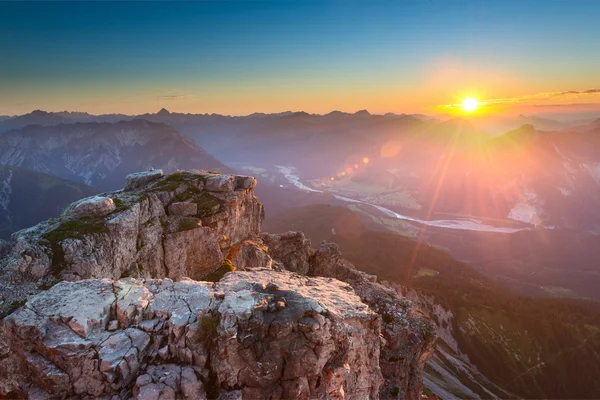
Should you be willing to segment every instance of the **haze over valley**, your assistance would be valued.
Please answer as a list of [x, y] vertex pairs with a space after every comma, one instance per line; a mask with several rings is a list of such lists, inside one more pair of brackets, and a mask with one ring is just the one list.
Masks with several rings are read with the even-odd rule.
[[594, 2], [433, 2], [283, 2], [1, 3], [0, 47], [4, 53], [0, 69], [0, 398], [260, 399], [592, 399], [600, 397], [600, 99], [597, 15], [600, 9]]

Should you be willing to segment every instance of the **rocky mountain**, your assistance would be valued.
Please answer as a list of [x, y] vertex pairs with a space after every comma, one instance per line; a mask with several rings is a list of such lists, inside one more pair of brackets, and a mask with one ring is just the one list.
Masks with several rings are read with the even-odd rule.
[[0, 397], [28, 397], [236, 399], [277, 398], [383, 398], [421, 399], [423, 366], [434, 349], [435, 325], [405, 297], [342, 259], [336, 244], [323, 244], [315, 251], [301, 232], [277, 234], [260, 233], [264, 209], [254, 196], [255, 178], [194, 170], [164, 175], [160, 170], [128, 175], [125, 190], [100, 194], [71, 204], [59, 217], [13, 235], [14, 242], [2, 246], [0, 264], [2, 292], [0, 331]]
[[85, 185], [62, 179], [52, 175], [31, 171], [16, 167], [0, 165], [0, 239], [8, 239], [12, 233], [18, 230], [35, 224], [58, 214], [67, 206], [75, 200], [95, 194], [97, 190]]
[[[600, 390], [594, 377], [600, 370], [600, 360], [597, 349], [600, 345], [600, 307], [597, 302], [571, 299], [534, 297], [515, 293], [466, 264], [455, 259], [443, 250], [410, 238], [386, 231], [370, 229], [358, 215], [345, 208], [322, 205], [314, 205], [290, 210], [265, 220], [265, 230], [301, 230], [314, 242], [326, 241], [336, 243], [344, 256], [360, 270], [377, 276], [382, 283], [408, 298], [436, 322], [437, 345], [425, 368], [425, 387], [443, 399], [482, 398], [599, 398]], [[476, 248], [480, 244], [473, 241], [472, 246]]]
[[177, 131], [165, 125], [141, 120], [133, 120], [114, 123], [79, 123], [48, 126], [32, 125], [0, 135], [0, 163], [20, 167], [51, 174], [67, 179], [93, 186], [102, 190], [110, 190], [120, 187], [122, 177], [130, 173], [151, 168], [163, 168], [168, 171], [174, 171], [178, 169], [195, 168], [199, 165], [219, 171], [230, 171], [226, 167]]
[[0, 132], [3, 132], [14, 129], [19, 129], [31, 125], [51, 126], [63, 123], [66, 124], [80, 122], [117, 122], [123, 120], [130, 120], [134, 118], [120, 114], [96, 115], [92, 115], [85, 112], [48, 112], [40, 110], [34, 110], [31, 113], [12, 117], [0, 117]]

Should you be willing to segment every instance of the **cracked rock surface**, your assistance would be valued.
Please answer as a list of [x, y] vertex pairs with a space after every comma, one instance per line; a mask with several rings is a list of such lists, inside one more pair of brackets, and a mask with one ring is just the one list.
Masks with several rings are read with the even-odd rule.
[[[284, 271], [256, 270], [230, 272], [217, 284], [187, 280], [176, 282], [169, 280], [84, 280], [76, 282], [62, 282], [32, 298], [26, 305], [1, 321], [1, 347], [12, 349], [0, 359], [0, 393], [19, 395], [43, 393], [53, 397], [96, 397], [114, 395], [122, 397], [199, 399], [237, 390], [243, 398], [283, 398], [343, 397], [343, 393], [352, 393], [351, 398], [363, 399], [376, 397], [382, 381], [378, 363], [380, 348], [379, 338], [381, 322], [379, 316], [359, 299], [348, 284], [328, 278], [311, 278]], [[117, 329], [108, 330], [114, 320]], [[22, 380], [23, 375], [36, 379]]]
[[73, 203], [60, 217], [16, 233], [12, 242], [0, 244], [0, 397], [14, 398], [195, 399], [247, 400], [262, 399], [420, 399], [423, 365], [432, 352], [435, 339], [433, 323], [396, 290], [378, 282], [375, 276], [361, 272], [342, 258], [336, 244], [322, 244], [314, 251], [302, 232], [259, 233], [264, 212], [254, 195], [255, 178], [224, 175], [195, 170], [163, 176], [160, 170], [128, 176], [127, 190], [101, 194], [100, 198], [111, 199], [114, 210], [76, 214], [75, 209], [86, 200]]

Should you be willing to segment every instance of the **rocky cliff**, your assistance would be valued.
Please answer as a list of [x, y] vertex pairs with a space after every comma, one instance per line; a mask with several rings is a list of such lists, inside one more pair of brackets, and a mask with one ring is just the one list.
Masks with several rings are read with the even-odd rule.
[[423, 365], [433, 350], [435, 325], [398, 292], [376, 282], [376, 277], [359, 271], [342, 258], [335, 244], [323, 244], [315, 251], [302, 233], [260, 234], [264, 210], [254, 195], [255, 178], [224, 175], [195, 170], [163, 176], [162, 170], [129, 175], [125, 190], [102, 194], [75, 202], [59, 217], [13, 235], [13, 242], [0, 248], [3, 319], [0, 323], [0, 396], [39, 398], [91, 398], [188, 399], [393, 398], [416, 399], [420, 397]]

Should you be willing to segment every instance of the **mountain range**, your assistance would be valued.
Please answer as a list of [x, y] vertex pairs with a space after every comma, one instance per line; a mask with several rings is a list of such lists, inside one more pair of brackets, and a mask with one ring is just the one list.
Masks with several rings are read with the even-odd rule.
[[101, 190], [109, 190], [119, 187], [124, 176], [130, 173], [155, 168], [162, 168], [168, 171], [187, 168], [202, 168], [229, 171], [227, 167], [208, 154], [195, 143], [167, 125], [138, 119], [113, 123], [101, 122], [92, 122], [51, 125], [53, 126], [29, 125], [20, 129], [11, 130], [0, 135], [0, 164], [20, 167], [54, 175], [95, 187]]

